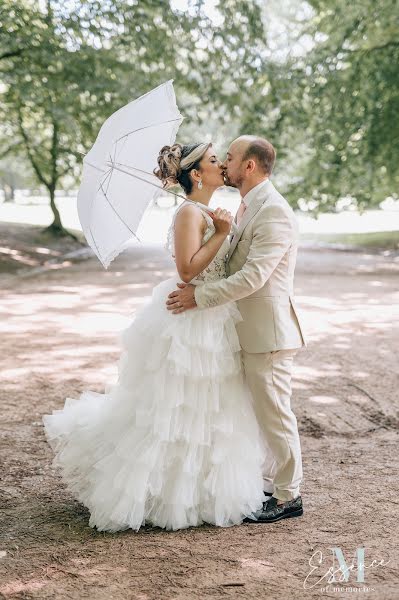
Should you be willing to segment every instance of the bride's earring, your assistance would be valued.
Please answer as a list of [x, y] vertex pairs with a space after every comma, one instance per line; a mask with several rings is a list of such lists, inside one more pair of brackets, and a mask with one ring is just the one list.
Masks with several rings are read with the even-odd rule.
[[198, 189], [201, 190], [203, 186], [202, 181], [203, 180], [199, 180], [198, 185]]

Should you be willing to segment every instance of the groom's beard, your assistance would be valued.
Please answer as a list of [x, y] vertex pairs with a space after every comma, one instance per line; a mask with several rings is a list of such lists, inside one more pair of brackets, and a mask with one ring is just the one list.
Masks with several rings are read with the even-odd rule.
[[224, 179], [225, 185], [234, 188], [240, 188], [243, 182], [243, 178], [241, 176], [236, 179], [235, 181], [230, 179], [226, 171], [224, 174]]
[[233, 188], [237, 187], [235, 183], [229, 177], [226, 170], [223, 174], [224, 178], [224, 182], [226, 186], [233, 187]]

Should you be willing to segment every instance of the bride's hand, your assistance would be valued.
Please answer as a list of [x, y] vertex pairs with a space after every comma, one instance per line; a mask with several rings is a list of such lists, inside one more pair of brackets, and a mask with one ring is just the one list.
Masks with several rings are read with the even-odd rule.
[[220, 208], [216, 208], [210, 215], [212, 217], [216, 232], [225, 236], [225, 237], [230, 233], [231, 227], [233, 221], [233, 217], [229, 211]]

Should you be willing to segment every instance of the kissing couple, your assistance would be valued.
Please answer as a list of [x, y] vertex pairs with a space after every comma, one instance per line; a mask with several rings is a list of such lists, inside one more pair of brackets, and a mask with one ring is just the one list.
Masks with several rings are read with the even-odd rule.
[[[248, 523], [267, 523], [304, 514], [299, 487], [303, 478], [301, 449], [296, 417], [291, 407], [291, 379], [294, 356], [305, 342], [293, 300], [293, 284], [298, 244], [298, 228], [294, 212], [270, 180], [275, 161], [275, 150], [268, 140], [254, 136], [241, 136], [230, 144], [224, 164], [217, 158], [211, 143], [165, 146], [160, 150], [155, 174], [165, 186], [180, 184], [187, 198], [176, 209], [168, 234], [167, 247], [175, 260], [176, 274], [154, 287], [151, 300], [136, 312], [134, 320], [121, 334], [122, 353], [118, 365], [118, 381], [103, 394], [85, 390], [78, 399], [67, 398], [63, 408], [43, 416], [45, 435], [55, 454], [53, 460], [70, 492], [90, 510], [89, 525], [103, 531], [138, 530], [146, 524], [173, 531], [206, 523], [224, 527]], [[242, 198], [235, 220], [227, 210], [208, 208], [214, 192], [224, 185], [236, 187]]]

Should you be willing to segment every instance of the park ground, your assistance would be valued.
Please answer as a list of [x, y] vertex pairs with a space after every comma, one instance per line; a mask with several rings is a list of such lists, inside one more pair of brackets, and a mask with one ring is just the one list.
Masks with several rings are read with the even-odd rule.
[[[200, 527], [170, 533], [153, 528], [111, 534], [98, 532], [88, 526], [88, 511], [72, 498], [51, 466], [52, 453], [43, 435], [41, 416], [63, 406], [65, 397], [77, 397], [85, 388], [101, 392], [116, 377], [119, 352], [117, 333], [129, 323], [135, 310], [149, 299], [153, 285], [171, 275], [172, 263], [160, 245], [151, 244], [138, 245], [126, 250], [106, 272], [94, 256], [84, 257], [77, 243], [41, 244], [35, 229], [31, 229], [32, 243], [27, 245], [27, 232], [10, 226], [1, 231], [5, 253], [2, 271], [2, 390], [0, 553], [0, 599], [153, 600], [348, 598], [352, 596], [382, 600], [399, 598], [398, 542], [397, 529], [399, 502], [398, 432], [399, 346], [399, 254], [397, 249], [360, 248], [349, 250], [304, 246], [299, 255], [296, 280], [297, 303], [307, 332], [308, 346], [298, 354], [293, 383], [293, 407], [298, 419], [302, 446], [304, 475], [302, 490], [304, 516], [267, 525], [246, 524], [230, 528]], [[345, 584], [334, 584], [347, 591], [324, 590], [334, 548], [341, 548], [349, 565], [358, 547], [365, 547], [365, 584], [356, 582], [356, 571]], [[348, 591], [348, 586], [367, 589], [360, 592]], [[310, 562], [316, 567], [309, 580]], [[13, 244], [7, 244], [6, 235], [13, 237]]]

